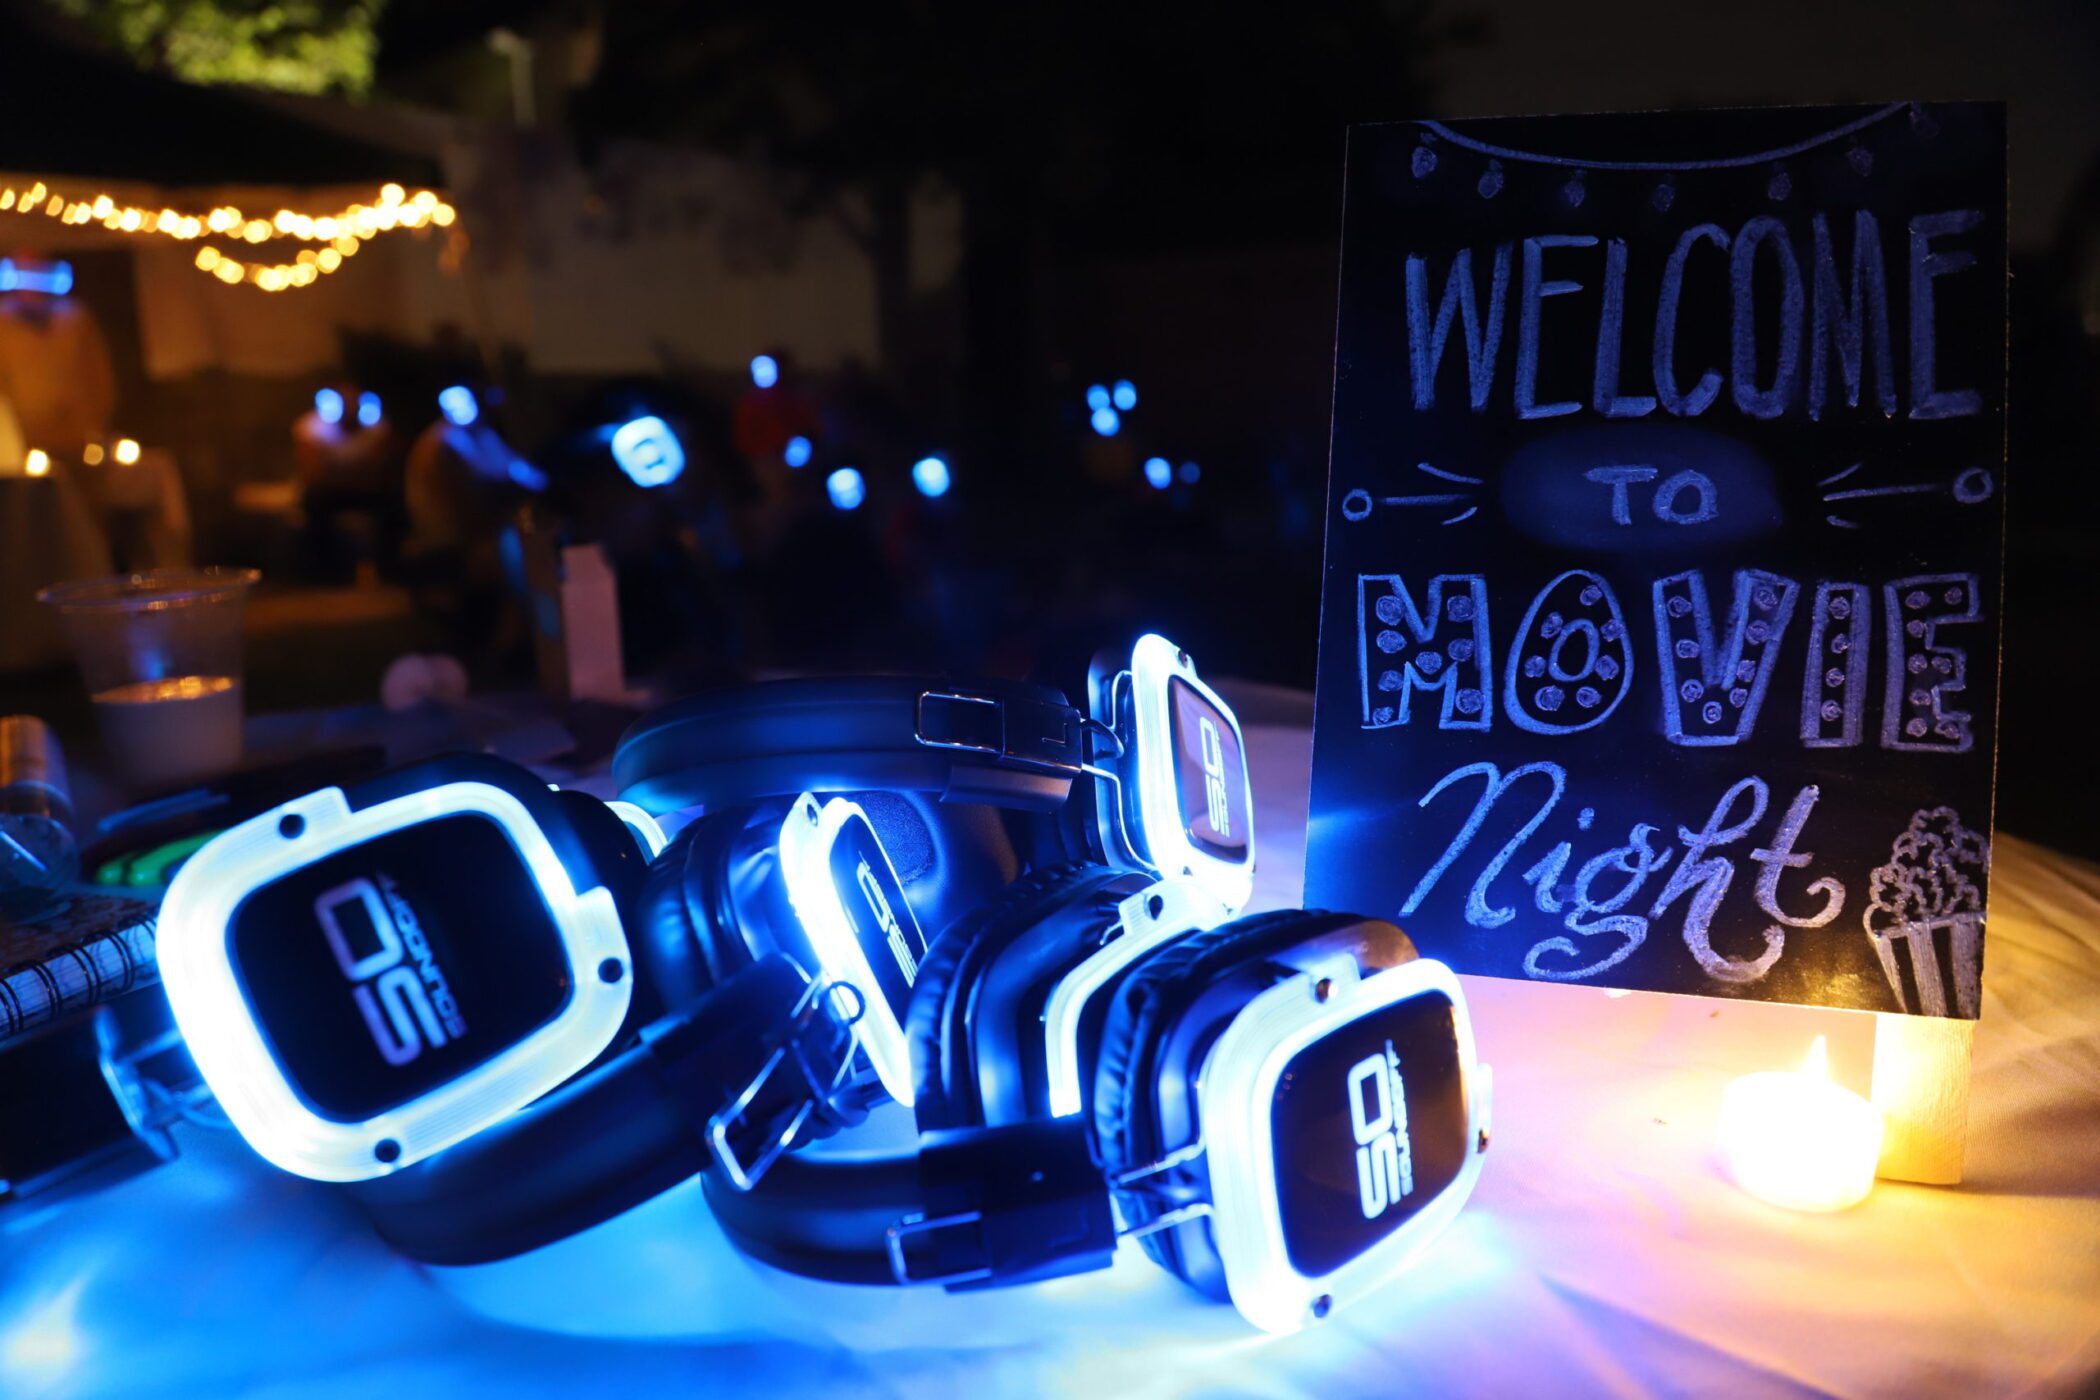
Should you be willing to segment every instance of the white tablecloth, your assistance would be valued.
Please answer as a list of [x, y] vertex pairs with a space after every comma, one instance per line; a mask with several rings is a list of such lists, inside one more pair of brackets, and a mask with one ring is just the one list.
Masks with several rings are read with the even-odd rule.
[[[799, 1388], [952, 1398], [1002, 1394], [1331, 1396], [1339, 1394], [1628, 1395], [2048, 1395], [2092, 1392], [2100, 1364], [2100, 870], [2001, 837], [1976, 1062], [1968, 1184], [1953, 1190], [1882, 1183], [1862, 1207], [1838, 1217], [1791, 1216], [1748, 1199], [1720, 1176], [1710, 1147], [1720, 1089], [1734, 1074], [1795, 1063], [1814, 1033], [1829, 1032], [1839, 1077], [1864, 1078], [1871, 1017], [1467, 979], [1482, 1053], [1496, 1065], [1495, 1139], [1475, 1201], [1442, 1243], [1382, 1295], [1293, 1338], [1261, 1338], [1130, 1251], [1112, 1271], [1037, 1288], [957, 1297], [807, 1284], [742, 1260], [726, 1246], [691, 1184], [591, 1234], [502, 1266], [426, 1272], [393, 1257], [337, 1195], [271, 1171], [233, 1141], [191, 1131], [180, 1162], [86, 1203], [0, 1221], [0, 1395], [12, 1400], [81, 1396], [776, 1396]], [[1302, 730], [1256, 729], [1248, 738], [1262, 801], [1260, 904], [1292, 903], [1300, 882], [1308, 742]]]

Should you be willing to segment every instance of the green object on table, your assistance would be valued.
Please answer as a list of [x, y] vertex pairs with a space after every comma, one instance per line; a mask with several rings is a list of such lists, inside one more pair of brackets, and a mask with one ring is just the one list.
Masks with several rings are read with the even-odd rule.
[[130, 853], [104, 862], [96, 871], [96, 883], [107, 886], [156, 887], [167, 885], [179, 865], [220, 833], [212, 830], [189, 834], [143, 851]]

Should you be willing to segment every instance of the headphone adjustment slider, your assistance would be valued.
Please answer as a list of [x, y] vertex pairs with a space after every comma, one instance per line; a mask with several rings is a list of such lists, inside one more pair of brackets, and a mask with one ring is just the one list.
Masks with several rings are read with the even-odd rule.
[[922, 1136], [919, 1164], [926, 1208], [891, 1227], [886, 1236], [892, 1271], [900, 1284], [938, 1284], [952, 1291], [1030, 1283], [1109, 1267], [1118, 1236], [1108, 1188], [1079, 1117], [1066, 1117], [993, 1127], [930, 1131]]

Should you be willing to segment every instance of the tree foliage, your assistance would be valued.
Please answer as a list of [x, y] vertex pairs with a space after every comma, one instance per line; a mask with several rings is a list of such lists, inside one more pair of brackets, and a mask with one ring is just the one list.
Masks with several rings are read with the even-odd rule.
[[371, 87], [377, 42], [374, 24], [385, 0], [49, 0], [56, 8], [105, 42], [143, 64], [187, 81], [210, 84], [239, 84], [293, 92], [363, 94]]
[[605, 62], [579, 111], [587, 130], [687, 138], [731, 153], [759, 155], [826, 185], [938, 174], [970, 198], [1025, 202], [1029, 220], [1067, 243], [1144, 242], [1148, 235], [1182, 248], [1203, 240], [1206, 225], [1241, 236], [1325, 234], [1333, 218], [1343, 128], [1347, 121], [1422, 115], [1435, 80], [1429, 56], [1473, 36], [1469, 23], [1444, 19], [1433, 0], [1338, 0], [1310, 7], [1291, 0], [1070, 0], [1054, 6], [923, 0], [894, 5], [819, 3], [787, 15], [759, 1], [634, 0], [607, 11]]

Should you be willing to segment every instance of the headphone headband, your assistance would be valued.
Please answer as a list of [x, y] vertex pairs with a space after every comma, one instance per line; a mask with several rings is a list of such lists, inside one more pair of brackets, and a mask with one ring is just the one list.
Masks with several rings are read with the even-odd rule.
[[464, 1265], [512, 1257], [608, 1220], [711, 1166], [733, 1167], [748, 1178], [761, 1172], [812, 1112], [845, 1119], [834, 1095], [853, 1056], [853, 1035], [799, 969], [783, 956], [763, 958], [708, 994], [677, 1019], [645, 1032], [642, 1042], [510, 1118], [409, 1169], [351, 1187], [390, 1244], [425, 1264]]
[[705, 1193], [722, 1229], [741, 1251], [776, 1267], [814, 1278], [857, 1284], [939, 1284], [953, 1289], [1021, 1284], [1106, 1268], [1113, 1260], [1116, 1232], [1109, 1184], [1096, 1161], [1081, 1117], [1064, 1117], [982, 1128], [929, 1131], [916, 1152], [847, 1158], [796, 1155], [783, 1158], [756, 1190], [736, 1191], [715, 1171], [703, 1177]]
[[810, 791], [880, 790], [934, 793], [947, 800], [1045, 812], [1061, 807], [1087, 762], [1089, 720], [1054, 689], [1022, 682], [877, 676], [779, 680], [689, 697], [640, 720], [622, 737], [612, 769], [623, 797], [656, 812], [696, 806], [711, 808]]

